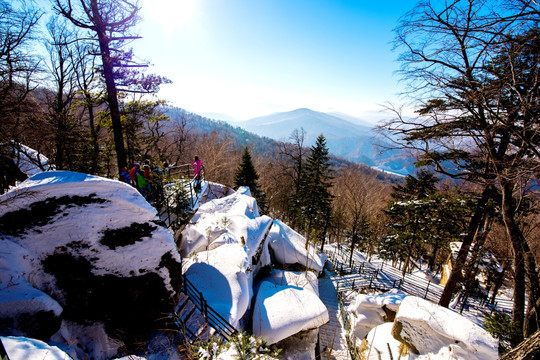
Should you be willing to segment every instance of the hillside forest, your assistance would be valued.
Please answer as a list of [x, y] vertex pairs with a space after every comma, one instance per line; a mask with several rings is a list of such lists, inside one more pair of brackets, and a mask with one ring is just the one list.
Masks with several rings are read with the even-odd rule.
[[[421, 2], [402, 18], [395, 31], [395, 48], [402, 65], [400, 75], [409, 86], [407, 104], [388, 104], [386, 110], [394, 114], [378, 127], [380, 135], [387, 137], [386, 147], [406, 149], [417, 159], [418, 171], [406, 177], [396, 177], [331, 155], [323, 133], [312, 147], [304, 143], [305, 131], [299, 127], [282, 143], [252, 134], [228, 124], [196, 115], [159, 99], [159, 88], [170, 82], [166, 74], [152, 74], [148, 61], [139, 59], [129, 46], [140, 36], [136, 33], [139, 5], [136, 0], [51, 0], [47, 10], [26, 2], [0, 0], [0, 193], [27, 177], [18, 167], [22, 154], [30, 148], [49, 159], [47, 166], [37, 161], [42, 170], [70, 170], [117, 179], [121, 170], [146, 161], [161, 168], [190, 163], [196, 154], [204, 162], [206, 180], [236, 187], [249, 185], [262, 211], [291, 225], [319, 248], [332, 241], [391, 261], [405, 273], [422, 268], [439, 275], [451, 254], [450, 242], [462, 242], [461, 248], [452, 259], [454, 265], [439, 304], [448, 307], [452, 294], [476, 290], [474, 279], [478, 264], [485, 252], [492, 252], [504, 270], [502, 277], [492, 279], [493, 298], [504, 281], [514, 289], [512, 320], [512, 345], [516, 345], [540, 329], [540, 289], [538, 272], [540, 259], [539, 176], [540, 7], [537, 2], [524, 0], [485, 1]], [[415, 116], [405, 115], [404, 108], [413, 108]]]

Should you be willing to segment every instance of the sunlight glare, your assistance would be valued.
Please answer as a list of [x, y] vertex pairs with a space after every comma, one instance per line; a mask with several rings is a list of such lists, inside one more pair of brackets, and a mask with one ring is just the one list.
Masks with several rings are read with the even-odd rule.
[[158, 21], [166, 30], [169, 33], [173, 31], [187, 26], [191, 24], [194, 17], [197, 0], [143, 0], [143, 11], [153, 19]]

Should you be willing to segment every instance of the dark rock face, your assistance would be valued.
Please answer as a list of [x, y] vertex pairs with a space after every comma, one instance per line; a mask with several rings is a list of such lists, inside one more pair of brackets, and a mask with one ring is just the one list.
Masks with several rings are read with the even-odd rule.
[[173, 301], [171, 295], [163, 285], [161, 277], [155, 273], [149, 273], [127, 277], [122, 277], [111, 274], [101, 275], [95, 275], [91, 272], [94, 268], [91, 262], [84, 258], [75, 256], [70, 253], [60, 251], [48, 256], [43, 262], [44, 270], [55, 277], [59, 301], [64, 310], [63, 317], [76, 323], [100, 322], [104, 324], [106, 332], [114, 337], [119, 336], [126, 344], [128, 348], [147, 338], [152, 330], [156, 329], [161, 321], [170, 311]]
[[32, 203], [28, 208], [23, 208], [7, 213], [0, 217], [0, 232], [9, 235], [19, 235], [27, 231], [44, 225], [48, 223], [58, 214], [70, 208], [78, 206], [82, 206], [94, 203], [100, 204], [108, 202], [107, 200], [96, 198], [96, 194], [92, 194], [83, 197], [79, 196], [63, 196], [59, 198], [50, 198]]
[[79, 173], [57, 171], [37, 175], [26, 181], [17, 193], [11, 192], [1, 196], [0, 201], [10, 205], [0, 208], [0, 276], [0, 335], [20, 335], [46, 340], [52, 336], [68, 343], [71, 337], [87, 345], [89, 354], [96, 359], [109, 357], [99, 352], [106, 346], [95, 343], [102, 340], [84, 330], [98, 327], [109, 339], [122, 342], [128, 351], [136, 348], [137, 344], [144, 342], [153, 331], [162, 328], [164, 321], [174, 308], [181, 284], [181, 260], [171, 233], [161, 225], [155, 211], [135, 189], [119, 182]]
[[103, 236], [100, 241], [101, 244], [105, 245], [114, 251], [118, 247], [134, 244], [138, 241], [142, 241], [142, 237], [150, 237], [152, 232], [152, 231], [156, 230], [157, 227], [148, 223], [138, 224], [139, 223], [134, 223], [130, 225], [130, 226], [118, 229], [107, 229], [103, 231]]
[[60, 328], [61, 318], [52, 311], [39, 310], [34, 312], [22, 312], [17, 314], [17, 316], [4, 318], [0, 316], [0, 335], [23, 336], [44, 340], [49, 338], [51, 336]]

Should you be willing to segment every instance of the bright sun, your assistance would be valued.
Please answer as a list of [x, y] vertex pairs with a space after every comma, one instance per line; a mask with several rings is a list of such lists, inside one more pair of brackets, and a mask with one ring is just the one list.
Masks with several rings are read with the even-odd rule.
[[153, 19], [158, 21], [163, 27], [169, 31], [185, 27], [191, 23], [194, 17], [195, 9], [197, 0], [143, 0], [142, 4], [143, 8], [142, 11]]

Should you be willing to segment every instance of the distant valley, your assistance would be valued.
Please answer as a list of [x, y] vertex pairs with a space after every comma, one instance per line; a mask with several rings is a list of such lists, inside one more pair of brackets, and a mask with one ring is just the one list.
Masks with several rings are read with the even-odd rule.
[[344, 114], [319, 112], [304, 108], [297, 109], [289, 112], [283, 112], [255, 118], [250, 120], [238, 122], [220, 119], [213, 119], [188, 112], [180, 108], [172, 107], [167, 112], [173, 121], [168, 125], [172, 126], [175, 120], [179, 118], [189, 118], [194, 131], [200, 133], [208, 133], [216, 130], [221, 134], [226, 134], [235, 140], [236, 144], [251, 144], [255, 153], [263, 154], [272, 150], [275, 141], [291, 142], [291, 133], [296, 129], [305, 131], [304, 146], [309, 147], [314, 145], [316, 139], [321, 133], [325, 136], [330, 153], [338, 158], [361, 164], [401, 176], [411, 174], [414, 170], [414, 160], [402, 152], [396, 150], [382, 152], [381, 148], [377, 146], [382, 140], [374, 130], [376, 125]]
[[234, 124], [250, 132], [279, 141], [290, 141], [290, 137], [295, 129], [305, 129], [305, 146], [310, 146], [314, 144], [316, 139], [321, 133], [325, 136], [329, 150], [333, 154], [355, 162], [362, 163], [383, 170], [403, 175], [411, 174], [414, 169], [413, 160], [404, 153], [397, 151], [391, 151], [381, 152], [381, 147], [377, 146], [383, 141], [374, 130], [375, 125], [347, 115], [334, 113], [332, 114], [319, 112], [304, 108], [300, 108], [289, 112], [282, 112], [256, 118]]

